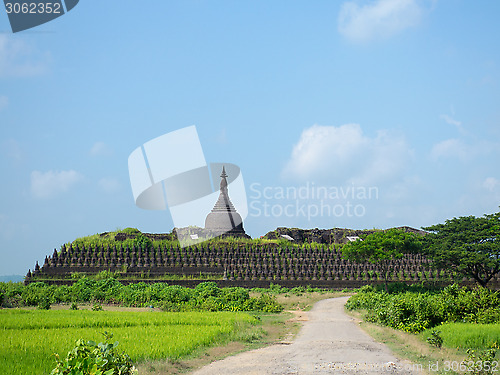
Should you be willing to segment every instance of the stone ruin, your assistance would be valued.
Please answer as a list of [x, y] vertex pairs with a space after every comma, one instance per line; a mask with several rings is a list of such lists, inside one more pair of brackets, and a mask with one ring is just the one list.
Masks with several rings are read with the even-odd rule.
[[[188, 279], [204, 275], [204, 279], [216, 280], [220, 285], [263, 286], [272, 282], [287, 286], [307, 285], [334, 288], [356, 287], [369, 283], [381, 283], [381, 269], [376, 265], [368, 263], [359, 264], [343, 259], [339, 245], [348, 242], [348, 238], [370, 233], [374, 230], [356, 230], [336, 228], [326, 230], [316, 229], [278, 228], [263, 237], [281, 239], [285, 236], [293, 237], [293, 241], [279, 241], [275, 243], [236, 243], [216, 245], [207, 241], [190, 247], [168, 246], [158, 245], [145, 249], [135, 246], [125, 246], [121, 234], [115, 236], [116, 243], [111, 247], [70, 245], [46, 257], [42, 267], [37, 263], [33, 272], [29, 271], [25, 282], [44, 281], [57, 284], [71, 283], [71, 273], [92, 274], [107, 270], [125, 276], [124, 282], [148, 282], [163, 281], [186, 285], [194, 284], [196, 280], [180, 280], [170, 281], [161, 278], [167, 275], [176, 275]], [[429, 261], [422, 254], [406, 254], [402, 259], [391, 261], [391, 280], [408, 282], [441, 281], [450, 274], [443, 271], [432, 269]], [[142, 233], [152, 239], [172, 239], [176, 234], [152, 234]], [[409, 231], [419, 231], [405, 226], [403, 229]], [[138, 234], [127, 234], [126, 238], [133, 238]], [[332, 247], [327, 244], [338, 244]]]
[[[70, 283], [72, 273], [93, 274], [106, 270], [126, 275], [127, 282], [150, 281], [169, 281], [161, 278], [164, 274], [195, 278], [199, 275], [222, 282], [234, 282], [238, 285], [254, 286], [272, 282], [290, 286], [310, 284], [325, 287], [355, 287], [363, 284], [381, 282], [381, 269], [371, 263], [359, 264], [343, 259], [339, 248], [330, 244], [344, 244], [366, 234], [372, 233], [376, 230], [356, 230], [339, 228], [327, 229], [304, 229], [279, 227], [262, 238], [289, 240], [270, 244], [238, 243], [217, 245], [202, 242], [189, 247], [154, 245], [149, 248], [124, 246], [124, 240], [135, 238], [139, 233], [118, 233], [115, 237], [115, 243], [112, 247], [94, 246], [63, 245], [59, 252], [55, 250], [51, 256], [47, 256], [41, 268], [37, 261], [33, 273], [29, 269], [25, 282], [44, 281], [51, 283]], [[169, 234], [141, 234], [153, 240], [176, 240], [181, 235], [205, 237], [235, 237], [250, 238], [244, 231], [242, 219], [229, 198], [227, 176], [223, 166], [221, 177], [219, 197], [205, 221], [205, 228], [176, 228]], [[401, 259], [390, 262], [392, 280], [415, 282], [440, 280], [445, 273], [431, 269], [429, 261], [419, 254], [407, 254]], [[399, 227], [408, 232], [425, 234], [425, 232], [407, 227]]]
[[[359, 230], [342, 228], [322, 229], [305, 229], [293, 228], [279, 227], [275, 230], [267, 233], [263, 238], [270, 239], [281, 239], [279, 238], [291, 239], [298, 243], [304, 243], [337, 244], [344, 244], [355, 238], [373, 233], [378, 230], [374, 229], [370, 230]], [[400, 229], [406, 232], [415, 233], [420, 235], [424, 235], [428, 232], [406, 226], [394, 228], [395, 229]]]

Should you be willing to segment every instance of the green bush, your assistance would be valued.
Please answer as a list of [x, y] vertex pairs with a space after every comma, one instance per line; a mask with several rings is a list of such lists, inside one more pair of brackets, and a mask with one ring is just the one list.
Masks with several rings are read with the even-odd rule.
[[498, 307], [492, 307], [490, 308], [486, 308], [485, 310], [477, 312], [476, 315], [476, 322], [480, 324], [490, 324], [500, 322], [500, 308]]
[[21, 295], [24, 305], [29, 306], [38, 306], [41, 302], [45, 303], [47, 299], [50, 302], [53, 298], [54, 290], [57, 288], [54, 286], [50, 286], [42, 282], [34, 282], [22, 289]]
[[245, 302], [246, 300], [250, 298], [248, 290], [244, 288], [240, 287], [227, 287], [229, 288], [225, 288], [221, 289], [221, 297], [223, 301], [228, 302], [236, 302], [240, 304]]
[[122, 289], [119, 298], [122, 303], [127, 306], [143, 306], [146, 302], [146, 289], [148, 286], [145, 282], [139, 282], [141, 283], [136, 283], [128, 285]]
[[54, 303], [68, 303], [72, 301], [73, 297], [71, 294], [71, 287], [70, 287], [66, 285], [61, 285], [63, 286], [56, 287], [54, 290], [53, 299], [54, 297]]
[[220, 311], [224, 310], [222, 299], [213, 296], [209, 296], [207, 297], [198, 299], [197, 303], [197, 307], [205, 311]]
[[14, 283], [10, 282], [6, 283], [2, 282], [0, 285], [0, 290], [3, 294], [3, 299], [1, 305], [5, 307], [19, 307], [25, 305], [22, 296], [24, 289], [26, 288], [22, 282]]
[[[215, 282], [201, 282], [193, 289], [176, 285], [169, 285], [165, 283], [159, 283], [147, 284], [143, 282], [126, 285], [121, 284], [114, 276], [103, 279], [95, 279], [84, 276], [71, 286], [50, 286], [42, 282], [31, 283], [27, 286], [17, 286], [5, 291], [4, 304], [19, 306], [37, 306], [41, 303], [83, 303], [90, 302], [97, 306], [106, 303], [120, 304], [126, 306], [142, 307], [147, 306], [159, 307], [167, 311], [256, 311], [277, 312], [283, 309], [272, 297], [250, 298], [249, 290], [239, 287], [219, 288]], [[274, 290], [283, 290], [283, 288], [276, 286]], [[268, 288], [263, 295], [270, 295]]]
[[138, 233], [134, 240], [134, 245], [137, 247], [139, 247], [144, 250], [150, 249], [153, 245], [153, 241], [148, 237], [141, 233]]
[[129, 227], [127, 228], [126, 228], [120, 231], [121, 233], [130, 234], [137, 234], [142, 233], [137, 228], [133, 228]]
[[206, 298], [211, 296], [213, 297], [217, 297], [221, 294], [221, 290], [217, 285], [215, 282], [202, 282], [195, 287], [194, 292], [194, 297], [197, 298]]
[[0, 306], [7, 307], [14, 307], [23, 306], [24, 302], [22, 296], [23, 292], [26, 287], [22, 282], [12, 283], [14, 282], [0, 282], [0, 294], [3, 294], [3, 298], [1, 302], [0, 301]]
[[38, 305], [38, 309], [45, 310], [50, 310], [51, 306], [50, 299], [47, 297], [43, 297], [39, 299]]
[[123, 285], [119, 281], [112, 277], [109, 278], [98, 280], [93, 286], [91, 294], [91, 300], [103, 302], [108, 303], [113, 303], [118, 302], [117, 296], [119, 296], [123, 287]]
[[192, 289], [176, 285], [167, 286], [160, 292], [160, 297], [162, 301], [174, 304], [183, 303], [188, 302], [191, 298], [193, 294]]
[[406, 290], [401, 285], [393, 289], [389, 288], [390, 293], [369, 287], [361, 288], [356, 295], [351, 297], [346, 304], [347, 310], [364, 310], [366, 314], [365, 319], [408, 332], [417, 333], [445, 322], [500, 323], [500, 298], [498, 292], [482, 288], [472, 290], [456, 285], [451, 285], [439, 291], [434, 289], [426, 290], [421, 290], [421, 287], [415, 287], [411, 290]]
[[488, 349], [480, 352], [477, 352], [469, 348], [467, 351], [468, 357], [460, 364], [467, 368], [467, 373], [475, 374], [480, 375], [485, 375], [496, 374], [498, 371], [498, 361], [495, 366], [494, 360], [498, 346], [494, 344], [494, 347]]
[[64, 360], [60, 360], [58, 355], [56, 355], [56, 367], [52, 370], [51, 375], [68, 375], [72, 374], [79, 375], [90, 375], [92, 374], [113, 375], [117, 374], [122, 375], [128, 375], [137, 374], [137, 371], [133, 365], [129, 356], [124, 353], [118, 353], [116, 349], [119, 342], [111, 343], [108, 341], [113, 337], [105, 332], [106, 342], [97, 344], [92, 341], [85, 342], [82, 338], [78, 340], [74, 349], [69, 352]]
[[163, 292], [167, 285], [162, 283], [154, 283], [148, 285], [145, 290], [144, 295], [146, 299], [146, 303], [149, 305], [155, 305], [158, 303], [157, 302], [161, 301]]
[[259, 298], [251, 298], [246, 301], [243, 305], [243, 310], [248, 311], [261, 311], [265, 312], [278, 313], [283, 311], [283, 307], [277, 302], [275, 297], [267, 293], [262, 293]]
[[74, 299], [81, 302], [87, 302], [91, 301], [92, 297], [97, 281], [86, 277], [82, 277], [74, 284], [71, 289], [71, 293]]
[[[375, 292], [376, 290], [374, 286], [372, 285], [365, 285], [363, 286], [357, 290], [358, 292], [363, 293]], [[393, 286], [391, 285], [393, 284], [389, 284], [389, 287]]]

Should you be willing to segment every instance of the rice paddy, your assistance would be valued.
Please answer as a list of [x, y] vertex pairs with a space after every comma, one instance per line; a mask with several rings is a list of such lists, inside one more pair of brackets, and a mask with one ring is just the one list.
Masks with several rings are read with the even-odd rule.
[[439, 331], [443, 339], [443, 345], [450, 348], [458, 348], [465, 349], [469, 348], [476, 349], [486, 349], [496, 344], [500, 344], [500, 324], [482, 324], [460, 323], [447, 323], [424, 332], [424, 337], [430, 336], [430, 331], [435, 330]]
[[218, 312], [184, 312], [180, 313], [150, 312], [95, 311], [81, 310], [76, 311], [66, 310], [0, 310], [0, 360], [3, 374], [26, 375], [48, 374], [55, 365], [54, 352], [64, 358], [78, 339], [91, 340], [98, 342], [104, 340], [102, 332], [107, 331], [113, 333], [113, 341], [119, 341], [119, 349], [125, 352], [136, 362], [148, 359], [176, 359], [189, 354], [199, 347], [208, 347], [220, 341], [246, 326], [257, 323], [256, 319], [246, 313]]

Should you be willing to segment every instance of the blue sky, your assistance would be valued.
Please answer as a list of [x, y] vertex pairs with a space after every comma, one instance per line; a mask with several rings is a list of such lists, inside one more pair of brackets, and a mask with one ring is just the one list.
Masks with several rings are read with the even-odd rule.
[[[500, 201], [500, 50], [498, 46], [500, 2], [397, 0], [355, 1], [92, 1], [82, 0], [70, 13], [36, 28], [12, 35], [6, 13], [0, 11], [0, 189], [0, 274], [24, 274], [54, 249], [78, 237], [132, 226], [146, 232], [169, 232], [174, 225], [168, 211], [146, 211], [135, 206], [129, 179], [127, 161], [131, 151], [153, 138], [195, 124], [207, 162], [228, 162], [240, 166], [245, 183], [249, 208], [244, 227], [253, 238], [281, 226], [308, 228], [384, 228], [403, 225], [421, 227], [442, 222], [448, 218], [497, 212]], [[311, 193], [316, 187], [328, 191], [328, 196], [291, 196], [301, 188]]]

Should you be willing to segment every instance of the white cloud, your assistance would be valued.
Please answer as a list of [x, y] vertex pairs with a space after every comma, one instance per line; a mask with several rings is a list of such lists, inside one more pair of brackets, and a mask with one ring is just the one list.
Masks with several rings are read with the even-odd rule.
[[440, 142], [434, 145], [431, 151], [431, 159], [435, 161], [443, 158], [458, 159], [462, 161], [469, 161], [481, 156], [485, 156], [498, 151], [499, 147], [498, 143], [483, 140], [477, 141], [470, 141], [467, 143], [458, 138], [452, 138]]
[[450, 116], [445, 114], [443, 115], [441, 115], [440, 118], [441, 118], [447, 123], [451, 125], [453, 125], [459, 128], [460, 128], [462, 124], [460, 121], [456, 120]]
[[9, 101], [7, 96], [1, 95], [0, 98], [0, 111], [1, 111], [8, 107]]
[[[449, 115], [445, 114], [441, 114], [443, 115], [440, 115], [440, 118], [446, 122], [447, 124], [455, 126], [459, 132], [463, 135], [467, 135], [467, 133], [463, 126], [462, 127], [462, 122], [457, 120], [453, 117]], [[454, 111], [452, 108], [452, 113], [454, 117]]]
[[338, 19], [338, 31], [345, 37], [355, 42], [364, 42], [376, 39], [389, 37], [408, 28], [415, 26], [420, 22], [423, 11], [415, 0], [379, 0], [376, 2], [361, 6], [352, 1], [346, 2], [342, 4]]
[[90, 151], [90, 155], [93, 156], [107, 156], [112, 154], [112, 150], [103, 142], [97, 141], [99, 142], [95, 142]]
[[465, 144], [464, 142], [459, 139], [454, 138], [442, 141], [434, 145], [431, 151], [431, 159], [436, 160], [443, 158], [457, 158], [464, 161], [472, 157], [470, 147]]
[[60, 193], [67, 192], [70, 188], [83, 179], [83, 177], [80, 173], [73, 170], [63, 171], [51, 171], [46, 172], [34, 171], [31, 174], [31, 190], [32, 194], [35, 198], [44, 199], [50, 198]]
[[28, 77], [40, 75], [46, 72], [50, 57], [48, 53], [41, 53], [30, 46], [21, 39], [5, 34], [0, 34], [0, 77]]
[[117, 179], [109, 177], [105, 177], [107, 178], [101, 178], [98, 183], [99, 186], [104, 192], [109, 193], [113, 193], [119, 190], [120, 190], [121, 186], [120, 182]]
[[379, 131], [375, 137], [371, 138], [364, 135], [359, 124], [347, 124], [339, 127], [315, 125], [303, 131], [299, 140], [293, 148], [291, 157], [283, 171], [284, 177], [302, 180], [312, 179], [323, 180], [332, 178], [341, 183], [351, 182], [358, 184], [367, 184], [394, 178], [411, 158], [411, 152], [405, 140], [401, 137], [391, 135], [388, 131]]

